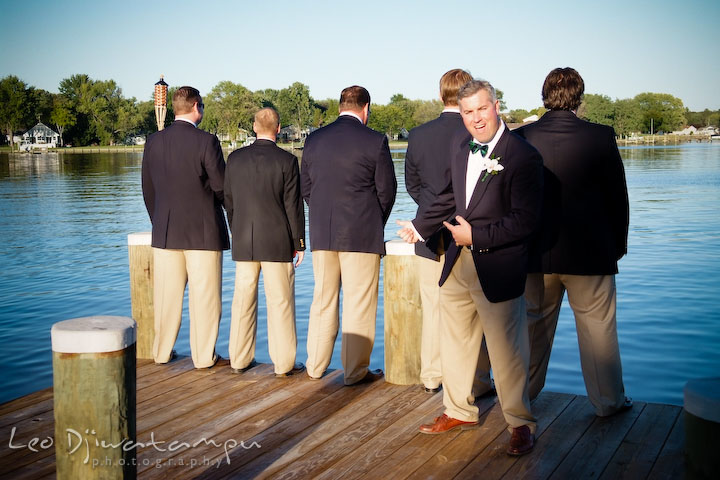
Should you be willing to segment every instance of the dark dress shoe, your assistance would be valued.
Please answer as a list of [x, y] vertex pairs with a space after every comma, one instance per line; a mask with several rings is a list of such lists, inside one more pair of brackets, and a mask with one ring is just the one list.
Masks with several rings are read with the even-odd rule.
[[348, 385], [348, 386], [357, 385], [368, 383], [371, 383], [383, 377], [383, 371], [380, 369], [376, 369], [374, 370], [368, 370], [365, 376], [360, 380], [354, 383]]
[[492, 386], [492, 388], [479, 395], [476, 395], [475, 398], [477, 400], [497, 396], [496, 388]]
[[178, 355], [177, 354], [176, 350], [173, 349], [171, 352], [170, 358], [169, 358], [168, 362], [155, 362], [156, 365], [164, 365], [171, 362], [176, 359]]
[[529, 453], [534, 448], [534, 436], [527, 425], [523, 425], [523, 426], [512, 429], [512, 433], [508, 449], [507, 450], [507, 454], [511, 456], [520, 456]]
[[433, 394], [437, 393], [441, 390], [442, 386], [440, 384], [440, 386], [433, 388], [428, 387], [424, 387], [424, 391], [429, 394]]
[[256, 366], [257, 366], [257, 363], [254, 358], [246, 367], [241, 368], [237, 369], [235, 368], [231, 368], [231, 372], [234, 374], [239, 374], [243, 373]]
[[208, 370], [213, 368], [219, 361], [223, 360], [223, 358], [219, 355], [215, 354], [212, 364], [206, 367], [198, 367], [198, 369], [204, 370]]
[[633, 407], [633, 402], [632, 398], [626, 396], [623, 405], [618, 409], [618, 413], [623, 412], [629, 410]]
[[304, 371], [305, 367], [303, 363], [296, 363], [290, 371], [283, 373], [275, 373], [275, 377], [286, 377], [300, 373]]
[[424, 424], [420, 426], [419, 431], [425, 434], [440, 434], [458, 429], [463, 430], [467, 430], [477, 428], [479, 422], [469, 422], [463, 421], [449, 417], [444, 414], [442, 416], [435, 418], [433, 424]]

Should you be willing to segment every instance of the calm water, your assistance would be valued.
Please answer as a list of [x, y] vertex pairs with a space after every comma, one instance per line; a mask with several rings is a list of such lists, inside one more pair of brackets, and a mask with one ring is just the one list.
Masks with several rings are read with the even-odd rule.
[[[55, 154], [12, 156], [0, 154], [0, 365], [1, 376], [0, 403], [49, 386], [52, 382], [50, 330], [53, 323], [70, 318], [100, 314], [130, 316], [127, 233], [150, 230], [140, 188], [141, 153], [120, 154], [62, 155]], [[719, 375], [720, 369], [720, 144], [687, 144], [683, 146], [623, 149], [632, 209], [628, 256], [621, 261], [618, 283], [618, 325], [627, 393], [638, 400], [682, 404], [682, 388], [687, 379]], [[548, 375], [548, 390], [584, 394], [572, 314], [567, 304], [563, 307]], [[305, 340], [313, 285], [311, 257], [297, 271], [296, 287], [299, 342], [298, 361], [305, 361]], [[403, 152], [394, 152], [399, 188], [398, 199], [386, 231], [386, 239], [396, 238], [394, 220], [412, 218], [415, 207], [404, 189]], [[218, 351], [226, 357], [235, 266], [227, 253], [224, 265], [223, 310]], [[261, 298], [257, 360], [268, 362], [263, 298]], [[382, 303], [378, 313], [378, 331], [372, 366], [383, 367]], [[187, 311], [176, 347], [181, 354], [189, 354]], [[341, 368], [338, 347], [331, 367]]]

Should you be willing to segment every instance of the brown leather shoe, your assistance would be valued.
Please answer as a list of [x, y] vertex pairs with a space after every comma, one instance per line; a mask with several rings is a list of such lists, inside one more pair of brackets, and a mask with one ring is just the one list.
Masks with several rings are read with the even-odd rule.
[[286, 377], [300, 373], [304, 371], [305, 367], [303, 363], [296, 363], [290, 371], [283, 373], [275, 373], [275, 377]]
[[434, 423], [430, 424], [424, 424], [420, 426], [419, 431], [426, 434], [440, 434], [458, 429], [463, 430], [467, 430], [477, 428], [479, 422], [469, 422], [463, 421], [449, 417], [444, 414], [443, 415], [434, 419]]
[[254, 358], [246, 367], [240, 368], [231, 368], [231, 372], [234, 374], [240, 374], [245, 372], [253, 368], [259, 364], [257, 363]]
[[380, 368], [375, 370], [368, 370], [365, 376], [360, 380], [354, 383], [349, 385], [350, 386], [355, 385], [359, 385], [373, 382], [382, 378], [384, 374]]
[[513, 429], [508, 449], [507, 450], [507, 454], [513, 456], [520, 456], [529, 453], [534, 448], [534, 436], [527, 425], [524, 425]]

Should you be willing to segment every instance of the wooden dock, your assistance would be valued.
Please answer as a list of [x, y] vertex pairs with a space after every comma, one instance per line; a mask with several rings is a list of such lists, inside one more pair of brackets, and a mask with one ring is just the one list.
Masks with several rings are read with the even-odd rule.
[[[260, 365], [239, 376], [231, 373], [226, 360], [211, 370], [195, 370], [187, 356], [162, 367], [140, 359], [137, 368], [137, 441], [141, 443], [137, 452], [138, 477], [142, 479], [298, 478], [303, 479], [464, 479], [523, 478], [582, 479], [669, 479], [685, 477], [683, 416], [681, 407], [639, 402], [629, 411], [607, 418], [596, 418], [586, 396], [543, 392], [532, 405], [539, 422], [535, 451], [517, 459], [504, 454], [509, 437], [504, 419], [494, 397], [479, 401], [481, 420], [479, 429], [438, 435], [419, 434], [418, 426], [443, 413], [442, 394], [429, 395], [419, 386], [396, 386], [382, 381], [344, 388], [341, 371], [332, 371], [320, 380], [310, 380], [305, 374], [275, 379], [270, 365]], [[52, 389], [47, 389], [0, 405], [0, 478], [24, 479], [55, 478], [53, 402]], [[66, 439], [57, 439], [65, 449]], [[95, 441], [90, 434], [85, 440]]]

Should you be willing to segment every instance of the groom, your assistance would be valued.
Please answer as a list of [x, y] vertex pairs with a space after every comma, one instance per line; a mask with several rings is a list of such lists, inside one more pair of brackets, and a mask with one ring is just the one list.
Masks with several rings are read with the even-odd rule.
[[[542, 193], [542, 160], [538, 152], [522, 139], [509, 131], [499, 117], [499, 104], [495, 90], [490, 83], [482, 80], [471, 80], [458, 91], [458, 102], [465, 127], [470, 134], [455, 138], [451, 167], [452, 179], [430, 208], [411, 222], [399, 221], [401, 238], [411, 243], [430, 237], [444, 224], [454, 237], [447, 250], [445, 264], [440, 278], [442, 318], [446, 319], [441, 332], [441, 357], [445, 412], [432, 423], [420, 426], [421, 433], [438, 434], [457, 429], [475, 428], [478, 424], [479, 409], [473, 403], [472, 389], [476, 363], [482, 340], [485, 336], [500, 404], [512, 436], [506, 453], [514, 456], [526, 454], [533, 449], [536, 423], [530, 409], [528, 394], [529, 345], [523, 293], [526, 281], [528, 240], [538, 225]], [[452, 223], [442, 221], [452, 217]]]

